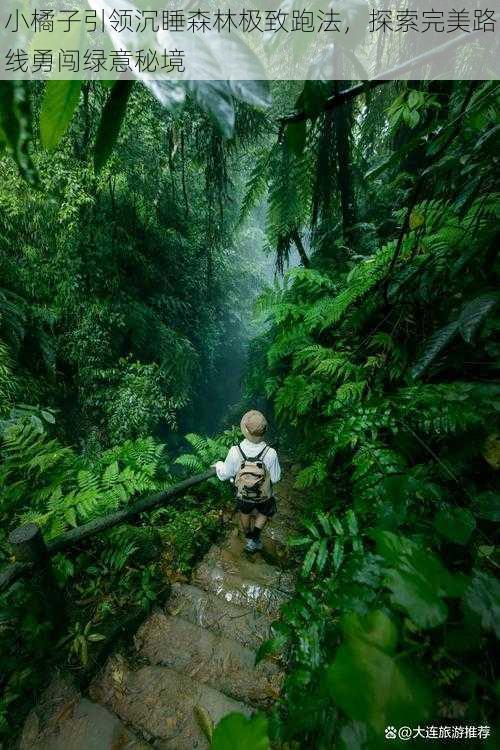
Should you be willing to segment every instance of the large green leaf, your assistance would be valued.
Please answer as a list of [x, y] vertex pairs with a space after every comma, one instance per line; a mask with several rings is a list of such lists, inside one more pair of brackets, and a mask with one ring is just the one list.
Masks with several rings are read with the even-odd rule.
[[364, 618], [352, 616], [342, 624], [346, 640], [337, 651], [333, 664], [327, 669], [327, 682], [332, 697], [340, 708], [353, 720], [368, 723], [377, 733], [381, 733], [388, 724], [398, 725], [415, 723], [426, 719], [430, 714], [432, 701], [430, 689], [420, 674], [410, 666], [409, 661], [395, 653], [396, 641], [396, 626], [383, 612], [374, 612]]
[[479, 494], [474, 500], [473, 511], [478, 517], [497, 522], [500, 521], [500, 494], [491, 491], [487, 491]]
[[194, 98], [199, 106], [209, 115], [218, 127], [224, 137], [231, 138], [234, 132], [235, 116], [234, 104], [229, 85], [226, 81], [214, 80], [203, 80], [199, 81], [191, 81], [187, 82], [187, 88]]
[[[218, 34], [207, 34], [202, 37], [186, 38], [187, 43], [192, 45], [192, 52], [189, 57], [190, 50], [185, 47], [186, 57], [190, 59], [189, 71], [191, 78], [184, 84], [199, 105], [213, 120], [225, 138], [230, 138], [234, 135], [235, 115], [234, 99], [239, 99], [253, 105], [264, 107], [270, 104], [269, 88], [264, 70], [256, 54], [239, 38], [222, 37]], [[225, 61], [229, 49], [233, 61], [245, 70], [251, 80], [224, 80]]]
[[437, 331], [431, 336], [425, 344], [421, 356], [412, 369], [412, 374], [413, 378], [418, 378], [430, 365], [451, 340], [453, 339], [458, 329], [458, 321], [455, 320]]
[[371, 645], [373, 645], [388, 653], [393, 653], [396, 648], [398, 637], [396, 625], [385, 613], [380, 610], [375, 610], [362, 617], [354, 613], [350, 613], [345, 616], [342, 622], [342, 629], [346, 642], [355, 639], [360, 639]]
[[474, 576], [471, 583], [464, 596], [464, 603], [474, 612], [479, 616], [483, 627], [488, 630], [493, 630], [500, 640], [500, 582], [494, 577], [483, 571], [477, 571]]
[[37, 172], [31, 158], [30, 147], [32, 140], [32, 122], [31, 109], [27, 81], [7, 81], [0, 81], [0, 141], [4, 141], [10, 154], [15, 160], [22, 176], [32, 185], [36, 184], [38, 179]]
[[444, 622], [448, 614], [448, 608], [443, 598], [449, 596], [457, 596], [460, 592], [460, 582], [449, 573], [437, 557], [429, 551], [419, 548], [411, 541], [388, 532], [384, 532], [378, 535], [377, 549], [390, 565], [386, 573], [385, 583], [391, 591], [391, 602], [405, 611], [419, 628], [432, 628]]
[[462, 311], [458, 322], [459, 326], [459, 331], [466, 342], [470, 343], [480, 324], [488, 313], [497, 303], [499, 299], [499, 295], [494, 293], [486, 293], [476, 298], [465, 305]]
[[369, 552], [363, 554], [361, 558], [351, 556], [348, 567], [348, 573], [353, 580], [362, 584], [366, 587], [378, 588], [380, 584], [381, 574], [381, 558]]
[[98, 171], [102, 168], [110, 156], [119, 134], [120, 129], [126, 112], [128, 102], [133, 86], [133, 81], [124, 80], [115, 82], [104, 108], [96, 138], [94, 157], [95, 168]]
[[417, 549], [417, 545], [406, 537], [387, 531], [377, 530], [371, 534], [376, 543], [378, 552], [385, 560], [389, 565], [397, 565], [401, 559], [403, 555], [408, 554]]
[[47, 82], [44, 94], [40, 116], [40, 131], [42, 143], [46, 149], [52, 149], [56, 147], [67, 130], [72, 119], [75, 110], [79, 102], [82, 85], [83, 81], [69, 80], [55, 80]]
[[[255, 106], [266, 107], [270, 105], [270, 92], [264, 68], [258, 56], [239, 35], [222, 36], [214, 31], [201, 35], [184, 35], [182, 48], [185, 54], [187, 69], [186, 81], [178, 81], [167, 78], [151, 80], [135, 67], [134, 74], [151, 92], [161, 104], [171, 110], [182, 104], [187, 90], [204, 111], [211, 117], [223, 135], [228, 138], [234, 135], [235, 114], [234, 99], [239, 99]], [[148, 46], [154, 49], [159, 44], [161, 48], [170, 49], [175, 48], [175, 36], [163, 28], [159, 34], [149, 33], [149, 38], [142, 33], [140, 46]], [[106, 30], [115, 49], [128, 45], [132, 48], [139, 46], [139, 37], [135, 31], [128, 29], [120, 34], [109, 24]], [[234, 64], [248, 76], [248, 80], [223, 80], [228, 70], [226, 65], [228, 50]], [[114, 7], [108, 0], [93, 0], [93, 7], [109, 16]]]
[[[242, 101], [260, 108], [268, 108], [271, 104], [271, 95], [268, 81], [264, 79], [260, 80], [229, 80], [231, 91], [236, 98]], [[263, 68], [255, 69], [255, 65], [261, 66], [258, 59], [253, 59], [254, 74], [265, 75]]]
[[434, 522], [435, 527], [442, 536], [451, 541], [460, 544], [466, 544], [475, 528], [476, 524], [473, 516], [468, 510], [448, 505], [438, 511], [435, 517]]
[[175, 111], [184, 103], [186, 95], [185, 87], [181, 82], [174, 80], [150, 79], [144, 79], [143, 83], [150, 91], [160, 104], [171, 111]]
[[432, 363], [440, 353], [459, 332], [466, 342], [470, 343], [479, 326], [489, 311], [495, 306], [499, 299], [499, 295], [495, 293], [486, 293], [470, 301], [464, 305], [459, 315], [456, 319], [434, 333], [425, 344], [420, 357], [412, 369], [412, 378], [418, 378]]
[[270, 746], [268, 732], [268, 723], [266, 717], [260, 714], [255, 715], [249, 718], [239, 713], [231, 713], [220, 721], [215, 729], [211, 746], [212, 750], [257, 750], [268, 750]]
[[399, 569], [392, 569], [388, 571], [386, 583], [392, 593], [391, 598], [392, 602], [406, 611], [415, 624], [421, 628], [431, 628], [441, 624], [447, 619], [448, 609], [443, 597], [445, 593], [439, 586], [434, 578], [429, 575], [429, 571], [418, 570], [414, 563], [407, 563]]

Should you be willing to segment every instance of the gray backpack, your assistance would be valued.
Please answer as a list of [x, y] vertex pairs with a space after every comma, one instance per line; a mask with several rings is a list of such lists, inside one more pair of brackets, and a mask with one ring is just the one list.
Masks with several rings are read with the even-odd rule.
[[258, 503], [268, 500], [272, 497], [272, 487], [269, 472], [263, 461], [264, 457], [270, 448], [266, 445], [263, 449], [256, 457], [249, 458], [244, 453], [241, 447], [238, 444], [238, 449], [241, 455], [242, 461], [241, 466], [236, 475], [234, 480], [234, 484], [237, 498], [243, 501]]

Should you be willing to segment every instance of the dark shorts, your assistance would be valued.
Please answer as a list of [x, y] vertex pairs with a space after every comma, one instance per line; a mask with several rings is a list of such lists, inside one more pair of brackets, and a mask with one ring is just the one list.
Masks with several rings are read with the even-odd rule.
[[270, 518], [277, 512], [277, 507], [275, 498], [273, 497], [266, 501], [256, 503], [251, 501], [237, 500], [235, 509], [244, 514], [250, 514], [255, 511]]

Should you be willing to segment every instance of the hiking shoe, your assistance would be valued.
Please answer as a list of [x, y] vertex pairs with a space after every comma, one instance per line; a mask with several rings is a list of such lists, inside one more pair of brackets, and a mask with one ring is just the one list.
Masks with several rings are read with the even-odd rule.
[[245, 551], [253, 553], [258, 551], [262, 549], [262, 542], [260, 539], [256, 540], [252, 539], [247, 539], [246, 542], [245, 547]]

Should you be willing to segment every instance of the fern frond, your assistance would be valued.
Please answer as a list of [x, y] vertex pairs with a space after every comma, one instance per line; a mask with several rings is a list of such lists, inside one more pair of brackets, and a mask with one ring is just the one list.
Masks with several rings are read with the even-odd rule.
[[271, 155], [267, 150], [262, 152], [256, 161], [246, 185], [246, 191], [242, 201], [240, 212], [240, 222], [244, 221], [255, 207], [265, 198], [268, 189], [269, 169]]

